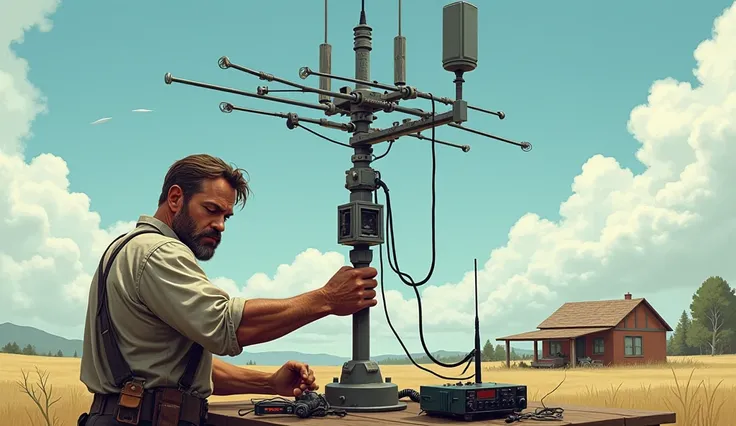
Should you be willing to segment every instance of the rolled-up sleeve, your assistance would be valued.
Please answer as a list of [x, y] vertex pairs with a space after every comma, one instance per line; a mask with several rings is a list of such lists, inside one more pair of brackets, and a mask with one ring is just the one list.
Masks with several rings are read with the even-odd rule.
[[231, 298], [225, 291], [211, 283], [189, 249], [180, 241], [168, 241], [155, 248], [143, 264], [137, 282], [137, 288], [140, 299], [150, 311], [183, 335], [196, 342], [213, 354], [234, 356], [242, 353], [242, 347], [238, 344], [236, 332], [241, 320], [246, 299], [237, 297]]

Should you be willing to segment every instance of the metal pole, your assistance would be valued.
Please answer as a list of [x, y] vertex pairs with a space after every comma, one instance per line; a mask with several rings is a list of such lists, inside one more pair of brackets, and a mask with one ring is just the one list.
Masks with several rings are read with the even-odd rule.
[[[361, 12], [360, 22], [354, 29], [355, 74], [355, 78], [361, 80], [370, 80], [370, 55], [372, 48], [372, 28], [365, 23], [365, 12]], [[353, 360], [366, 361], [370, 360], [370, 310], [367, 308], [353, 315]], [[355, 105], [351, 109], [351, 121], [355, 127], [355, 134], [368, 133], [373, 120], [373, 113], [372, 109]], [[352, 158], [353, 168], [351, 172], [363, 173], [359, 169], [371, 169], [373, 148], [367, 144], [355, 145]], [[372, 251], [368, 245], [356, 245], [350, 253], [350, 260], [355, 268], [368, 267], [372, 260]], [[350, 201], [359, 201], [372, 202], [372, 193], [370, 189], [359, 188], [351, 189]], [[371, 90], [368, 86], [361, 84], [356, 84], [355, 91]]]
[[[353, 314], [352, 320], [352, 359], [343, 365], [339, 381], [336, 376], [333, 381], [325, 386], [325, 397], [331, 406], [349, 411], [374, 412], [404, 410], [408, 405], [398, 400], [398, 386], [388, 378], [384, 381], [378, 363], [370, 360], [370, 307]], [[371, 166], [373, 150], [371, 143], [357, 141], [353, 143], [352, 168], [346, 171], [346, 187], [350, 192], [349, 203], [338, 207], [338, 229], [351, 228], [352, 238], [337, 241], [351, 246], [350, 261], [355, 268], [369, 267], [373, 259], [371, 245], [375, 245], [383, 223], [381, 207], [373, 203], [373, 193], [376, 189], [375, 171]], [[361, 11], [359, 24], [354, 29], [355, 80], [370, 81], [370, 56], [372, 48], [372, 28], [367, 26], [364, 7]], [[353, 137], [370, 133], [375, 104], [348, 102], [353, 130]], [[377, 94], [372, 92], [370, 86], [362, 82], [356, 82], [354, 91], [369, 99]], [[344, 223], [341, 210], [349, 220]], [[377, 232], [368, 238], [364, 233]]]

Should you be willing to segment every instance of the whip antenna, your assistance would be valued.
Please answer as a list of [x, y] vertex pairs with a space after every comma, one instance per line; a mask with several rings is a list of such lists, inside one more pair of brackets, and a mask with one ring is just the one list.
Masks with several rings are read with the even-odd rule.
[[475, 355], [475, 383], [479, 384], [482, 383], [481, 372], [481, 354], [480, 337], [479, 322], [478, 279], [477, 259], [474, 259], [474, 279], [475, 301], [475, 349], [474, 347]]
[[406, 85], [406, 38], [402, 36], [402, 0], [398, 0], [398, 33], [394, 40], [394, 84], [399, 87]]
[[[329, 74], [331, 73], [331, 55], [332, 47], [328, 42], [328, 0], [324, 0], [324, 42], [319, 47], [319, 65], [320, 73]], [[324, 77], [319, 77], [319, 88], [324, 91], [329, 92], [331, 89], [331, 79]], [[319, 96], [319, 102], [322, 104], [327, 104], [331, 102], [331, 97], [327, 94], [321, 93]]]

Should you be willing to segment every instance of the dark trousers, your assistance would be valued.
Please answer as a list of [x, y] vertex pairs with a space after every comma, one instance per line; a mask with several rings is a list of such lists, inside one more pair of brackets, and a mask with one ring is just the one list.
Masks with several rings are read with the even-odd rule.
[[[130, 426], [118, 422], [112, 414], [92, 414], [87, 417], [86, 422], [80, 417], [78, 424], [78, 426]], [[180, 421], [178, 425], [181, 426], [208, 426], [204, 424], [193, 424], [188, 422]], [[138, 426], [156, 426], [151, 423], [153, 422], [146, 421], [141, 421]]]

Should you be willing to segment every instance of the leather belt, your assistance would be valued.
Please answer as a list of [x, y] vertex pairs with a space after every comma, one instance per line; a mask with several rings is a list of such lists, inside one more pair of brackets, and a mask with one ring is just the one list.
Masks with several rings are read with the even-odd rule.
[[[208, 408], [208, 404], [207, 400], [184, 393], [182, 396], [182, 402], [179, 421], [183, 421], [198, 425], [204, 424], [207, 417]], [[118, 404], [119, 394], [94, 394], [92, 405], [90, 409], [90, 414], [114, 415]], [[153, 415], [155, 407], [155, 391], [148, 390], [143, 393], [142, 405], [139, 422], [151, 422], [153, 419]]]

